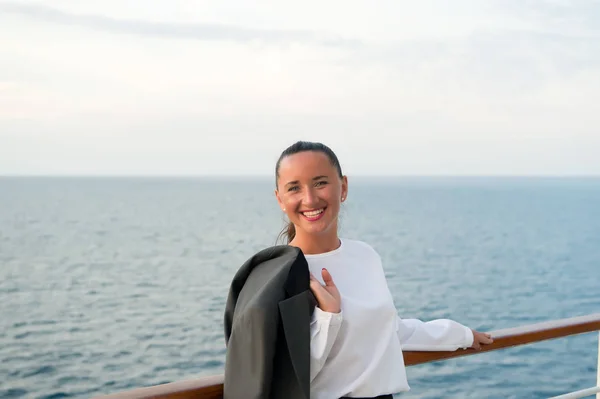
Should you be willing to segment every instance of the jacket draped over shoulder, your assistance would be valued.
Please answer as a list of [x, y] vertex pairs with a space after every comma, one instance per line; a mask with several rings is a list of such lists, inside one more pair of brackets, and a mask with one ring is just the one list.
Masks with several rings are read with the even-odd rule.
[[246, 261], [235, 274], [230, 286], [224, 317], [225, 339], [227, 347], [224, 378], [224, 399], [310, 399], [310, 321], [317, 302], [310, 290], [308, 264], [300, 249], [292, 246], [280, 245], [262, 250]]

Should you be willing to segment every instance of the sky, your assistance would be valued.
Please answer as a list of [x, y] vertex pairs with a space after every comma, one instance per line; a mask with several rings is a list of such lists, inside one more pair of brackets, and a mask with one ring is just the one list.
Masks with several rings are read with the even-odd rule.
[[271, 175], [280, 152], [297, 140], [320, 141], [334, 149], [348, 175], [600, 175], [600, 1], [517, 0], [315, 1], [274, 2], [162, 0], [72, 0], [0, 1], [0, 175]]

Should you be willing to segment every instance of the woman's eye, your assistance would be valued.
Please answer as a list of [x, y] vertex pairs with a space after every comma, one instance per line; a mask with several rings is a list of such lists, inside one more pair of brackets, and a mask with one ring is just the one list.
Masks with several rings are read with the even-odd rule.
[[296, 191], [298, 190], [298, 186], [293, 186], [289, 188], [288, 187], [288, 191]]
[[325, 181], [320, 181], [316, 183], [316, 186], [320, 186], [325, 185], [328, 183]]

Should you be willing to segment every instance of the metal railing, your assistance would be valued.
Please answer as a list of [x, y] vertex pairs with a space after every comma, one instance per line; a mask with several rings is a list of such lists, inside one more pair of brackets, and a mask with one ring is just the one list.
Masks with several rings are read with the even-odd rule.
[[[499, 330], [490, 332], [494, 340], [493, 344], [484, 346], [481, 350], [468, 349], [449, 352], [404, 352], [405, 365], [409, 366], [452, 358], [474, 355], [506, 348], [530, 344], [543, 341], [596, 331], [600, 332], [600, 313], [583, 316], [545, 322], [519, 327]], [[223, 374], [186, 381], [182, 381], [99, 396], [94, 399], [223, 399]], [[600, 399], [600, 334], [599, 332], [598, 349], [598, 375], [596, 387], [568, 393], [550, 399], [572, 399], [583, 398], [596, 395], [596, 399]]]
[[596, 393], [596, 399], [600, 399], [600, 334], [599, 332], [598, 341], [598, 357], [597, 380], [596, 387], [593, 387], [568, 393], [550, 398], [551, 399], [577, 399], [592, 396]]

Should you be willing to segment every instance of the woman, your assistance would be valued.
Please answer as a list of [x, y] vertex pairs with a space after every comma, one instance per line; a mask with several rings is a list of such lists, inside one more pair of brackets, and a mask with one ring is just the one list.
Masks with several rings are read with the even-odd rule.
[[391, 398], [393, 393], [409, 390], [403, 360], [402, 350], [435, 351], [452, 351], [462, 348], [476, 348], [492, 342], [491, 335], [472, 330], [452, 320], [437, 320], [426, 322], [398, 317], [385, 277], [380, 257], [372, 247], [362, 241], [338, 238], [338, 217], [341, 204], [346, 200], [348, 192], [348, 179], [343, 174], [338, 159], [331, 149], [320, 143], [298, 142], [283, 151], [276, 165], [276, 197], [281, 208], [290, 220], [285, 233], [288, 245], [299, 248], [306, 258], [310, 272], [310, 288], [318, 303], [313, 313], [310, 328], [310, 398], [327, 399], [344, 397]]

